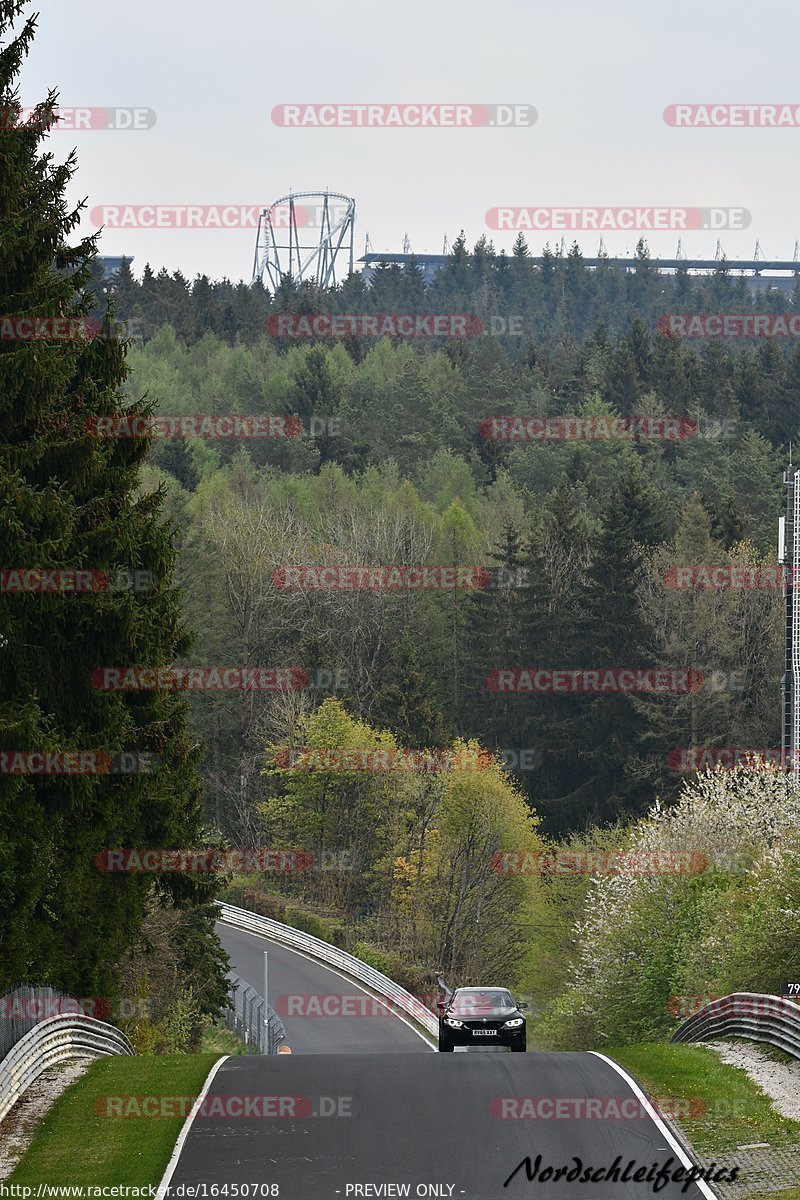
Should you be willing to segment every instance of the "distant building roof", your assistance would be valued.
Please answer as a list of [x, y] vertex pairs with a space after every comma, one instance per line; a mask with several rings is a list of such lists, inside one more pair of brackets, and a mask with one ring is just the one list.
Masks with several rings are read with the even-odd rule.
[[99, 261], [103, 264], [104, 280], [110, 279], [120, 268], [124, 259], [131, 263], [134, 257], [125, 255], [123, 256], [99, 256]]
[[[651, 263], [660, 271], [683, 269], [691, 271], [711, 272], [723, 269], [731, 272], [744, 271], [760, 274], [767, 272], [785, 272], [800, 273], [800, 260], [763, 260], [701, 259], [667, 258], [663, 259], [651, 258]], [[406, 265], [415, 261], [421, 268], [440, 267], [452, 256], [440, 254], [426, 254], [371, 252], [362, 256], [358, 261], [368, 266], [383, 264]], [[584, 266], [595, 268], [602, 263], [622, 269], [634, 269], [639, 261], [637, 258], [583, 257]], [[540, 256], [530, 256], [529, 262], [539, 265], [546, 260]]]

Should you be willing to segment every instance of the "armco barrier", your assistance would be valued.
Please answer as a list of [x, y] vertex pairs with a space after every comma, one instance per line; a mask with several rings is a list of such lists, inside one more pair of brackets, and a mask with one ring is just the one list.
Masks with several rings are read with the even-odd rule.
[[221, 922], [258, 934], [302, 952], [312, 958], [340, 969], [391, 1003], [393, 1007], [407, 1016], [434, 1038], [438, 1036], [438, 1018], [419, 1000], [386, 976], [350, 954], [313, 936], [276, 921], [224, 903], [218, 903]]
[[800, 1005], [782, 996], [744, 993], [735, 993], [710, 1002], [682, 1023], [672, 1036], [671, 1042], [691, 1042], [730, 1036], [740, 1037], [772, 1045], [800, 1059]]
[[2, 1016], [0, 1023], [0, 1062], [20, 1039], [43, 1020], [52, 1016], [68, 1014], [91, 1017], [102, 1020], [108, 1016], [112, 1005], [97, 996], [81, 1002], [47, 985], [18, 983], [0, 996], [0, 1009]]
[[127, 1037], [119, 1030], [99, 1020], [72, 1014], [63, 1014], [43, 1020], [20, 1039], [0, 1063], [0, 1122], [30, 1085], [50, 1067], [73, 1059], [114, 1055], [134, 1055], [135, 1051]]

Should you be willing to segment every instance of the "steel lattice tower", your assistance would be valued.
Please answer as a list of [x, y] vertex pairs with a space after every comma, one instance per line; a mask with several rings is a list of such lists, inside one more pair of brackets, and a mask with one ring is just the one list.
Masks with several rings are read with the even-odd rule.
[[262, 211], [259, 221], [252, 281], [259, 280], [276, 291], [283, 276], [289, 275], [297, 282], [312, 281], [320, 288], [335, 285], [337, 260], [340, 254], [348, 253], [348, 272], [353, 273], [354, 259], [354, 230], [356, 206], [353, 197], [327, 192], [290, 193]]

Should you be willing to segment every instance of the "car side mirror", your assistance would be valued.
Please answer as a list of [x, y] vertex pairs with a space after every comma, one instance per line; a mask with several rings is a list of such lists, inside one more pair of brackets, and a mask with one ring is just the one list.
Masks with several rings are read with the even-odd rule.
[[517, 1005], [517, 1007], [520, 1011], [524, 1010], [528, 1010], [529, 1006], [526, 1002], [522, 1002]]

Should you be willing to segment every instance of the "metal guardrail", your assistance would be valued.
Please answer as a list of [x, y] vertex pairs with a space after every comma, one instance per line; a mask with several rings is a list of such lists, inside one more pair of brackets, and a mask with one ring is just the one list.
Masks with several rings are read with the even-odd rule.
[[733, 1036], [770, 1044], [800, 1059], [800, 1005], [782, 996], [745, 993], [735, 993], [710, 1002], [682, 1023], [671, 1037], [671, 1042], [689, 1042]]
[[95, 997], [79, 1001], [47, 985], [37, 985], [20, 983], [5, 992], [0, 998], [0, 1062], [22, 1037], [43, 1020], [53, 1016], [67, 1014], [103, 1019], [111, 1014], [111, 1005], [101, 998]]
[[258, 1054], [277, 1054], [281, 1044], [285, 1039], [285, 1029], [280, 1018], [271, 1006], [267, 1006], [267, 1020], [264, 1019], [264, 998], [253, 988], [233, 972], [228, 972], [228, 978], [233, 986], [233, 1003], [224, 1010], [223, 1017], [226, 1024], [244, 1041], [249, 1053]]
[[381, 997], [389, 1001], [399, 1013], [409, 1017], [432, 1037], [438, 1037], [438, 1017], [419, 1000], [386, 976], [350, 954], [313, 936], [274, 920], [218, 901], [221, 921], [301, 951], [314, 959], [338, 968], [365, 985]]
[[0, 1122], [30, 1085], [52, 1066], [74, 1059], [107, 1056], [117, 1054], [133, 1056], [135, 1052], [128, 1038], [118, 1029], [94, 1018], [65, 1014], [51, 1017], [39, 1022], [16, 1043], [0, 1064]]

